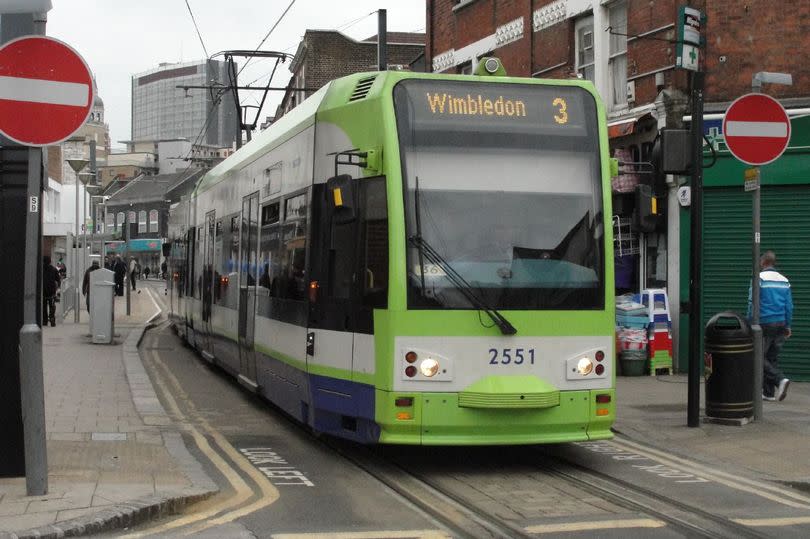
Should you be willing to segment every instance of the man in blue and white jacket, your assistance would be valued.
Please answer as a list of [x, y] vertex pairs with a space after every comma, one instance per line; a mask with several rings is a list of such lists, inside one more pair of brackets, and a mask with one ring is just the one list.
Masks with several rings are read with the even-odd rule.
[[[781, 401], [785, 399], [790, 382], [778, 367], [778, 356], [787, 338], [791, 337], [791, 328], [793, 305], [790, 284], [787, 278], [775, 270], [776, 256], [774, 252], [769, 250], [760, 257], [760, 323], [763, 334], [764, 373], [763, 380], [763, 399], [772, 401], [777, 400]], [[748, 314], [750, 318], [752, 312], [751, 289], [749, 288]]]

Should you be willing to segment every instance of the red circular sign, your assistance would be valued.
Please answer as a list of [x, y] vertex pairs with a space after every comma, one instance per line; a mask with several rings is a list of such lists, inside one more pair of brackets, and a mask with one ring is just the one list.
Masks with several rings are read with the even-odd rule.
[[91, 111], [94, 98], [93, 78], [90, 70], [83, 58], [73, 48], [58, 40], [43, 36], [25, 36], [8, 42], [0, 48], [0, 133], [18, 143], [31, 146], [43, 146], [62, 142], [75, 133], [86, 121]]
[[789, 143], [791, 130], [790, 120], [785, 110], [777, 100], [764, 94], [747, 94], [735, 100], [727, 110], [723, 120], [723, 133], [726, 145], [733, 155], [742, 162], [755, 166], [767, 164], [781, 156]]

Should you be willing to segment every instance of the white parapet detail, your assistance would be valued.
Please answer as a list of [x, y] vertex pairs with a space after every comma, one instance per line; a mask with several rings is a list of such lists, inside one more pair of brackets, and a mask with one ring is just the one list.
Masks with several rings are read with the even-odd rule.
[[434, 57], [432, 62], [433, 72], [440, 72], [445, 70], [455, 65], [455, 51], [453, 48]]
[[496, 30], [495, 35], [496, 47], [500, 47], [519, 40], [524, 36], [524, 21], [523, 16], [500, 26]]
[[534, 11], [533, 16], [533, 31], [539, 31], [554, 25], [565, 20], [567, 16], [567, 0], [558, 0], [554, 2]]

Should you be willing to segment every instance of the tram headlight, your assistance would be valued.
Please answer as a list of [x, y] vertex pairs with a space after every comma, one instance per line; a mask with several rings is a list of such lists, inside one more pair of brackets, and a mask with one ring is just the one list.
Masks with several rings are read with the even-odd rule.
[[[397, 361], [401, 380], [411, 382], [429, 383], [448, 382], [453, 380], [453, 358], [438, 352], [432, 347], [414, 346], [410, 338], [403, 338], [403, 343], [397, 343], [399, 357]], [[400, 390], [405, 391], [412, 391], [404, 385]]]
[[435, 376], [439, 371], [439, 365], [438, 361], [432, 358], [425, 358], [420, 364], [419, 368], [422, 375], [429, 378]]
[[593, 362], [590, 358], [584, 357], [579, 359], [576, 366], [576, 369], [579, 374], [583, 376], [590, 374], [593, 370], [594, 366]]

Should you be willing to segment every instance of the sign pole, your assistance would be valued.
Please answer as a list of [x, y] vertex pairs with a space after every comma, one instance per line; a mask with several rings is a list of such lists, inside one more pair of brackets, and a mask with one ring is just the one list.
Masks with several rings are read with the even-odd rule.
[[[26, 471], [26, 489], [29, 496], [43, 495], [47, 493], [48, 483], [44, 395], [44, 382], [42, 348], [42, 330], [37, 321], [36, 313], [38, 301], [37, 287], [39, 274], [38, 267], [40, 236], [40, 199], [42, 179], [42, 148], [29, 148], [28, 167], [28, 210], [26, 214], [24, 276], [24, 322], [19, 334], [20, 344], [20, 371]], [[43, 319], [47, 314], [42, 312]]]
[[129, 250], [130, 228], [129, 215], [130, 213], [128, 209], [125, 213], [125, 258], [126, 274], [125, 278], [126, 292], [126, 315], [130, 317], [131, 309], [131, 284], [130, 280], [131, 278], [130, 269]]
[[[44, 380], [42, 348], [42, 331], [37, 319], [37, 309], [40, 303], [39, 299], [41, 272], [40, 248], [41, 242], [41, 219], [40, 215], [43, 165], [43, 150], [37, 147], [28, 147], [27, 208], [25, 222], [25, 232], [23, 292], [23, 323], [19, 333], [19, 355], [20, 393], [22, 413], [26, 491], [29, 496], [46, 495], [48, 490], [48, 478], [44, 391]], [[46, 13], [19, 14], [20, 29], [31, 23], [31, 34], [45, 34]], [[41, 312], [43, 318], [48, 314]]]
[[760, 267], [760, 235], [761, 213], [761, 194], [759, 169], [755, 169], [757, 184], [754, 189], [753, 198], [752, 220], [753, 226], [752, 257], [752, 310], [751, 323], [754, 347], [753, 406], [753, 417], [755, 421], [761, 420], [763, 415], [763, 403], [762, 399], [763, 379], [763, 340], [762, 329], [760, 325], [760, 281], [759, 277]]
[[752, 190], [752, 242], [751, 305], [751, 323], [754, 348], [753, 369], [753, 420], [761, 420], [763, 416], [763, 337], [760, 322], [760, 278], [761, 212], [761, 178], [759, 166], [772, 162], [780, 157], [789, 143], [791, 130], [790, 120], [782, 105], [776, 100], [759, 92], [763, 82], [779, 84], [791, 84], [792, 76], [785, 74], [760, 72], [754, 75], [752, 83], [753, 93], [742, 96], [733, 102], [726, 111], [723, 121], [723, 132], [726, 145], [735, 158], [754, 167], [745, 171], [745, 191]]
[[700, 427], [700, 386], [701, 368], [703, 364], [701, 334], [702, 325], [701, 314], [702, 219], [702, 174], [704, 75], [703, 71], [694, 71], [692, 75], [692, 119], [691, 124], [692, 146], [691, 187], [691, 201], [690, 224], [691, 228], [690, 247], [689, 340], [687, 420], [688, 427]]

